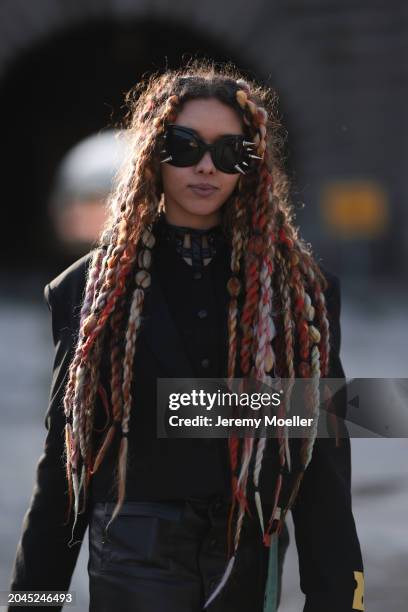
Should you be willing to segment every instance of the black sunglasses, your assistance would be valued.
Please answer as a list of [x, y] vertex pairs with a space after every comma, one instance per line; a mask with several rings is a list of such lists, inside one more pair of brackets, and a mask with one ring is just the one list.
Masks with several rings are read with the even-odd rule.
[[263, 158], [253, 154], [255, 143], [247, 141], [243, 135], [223, 135], [212, 144], [205, 143], [195, 130], [175, 124], [168, 124], [164, 138], [164, 149], [160, 152], [163, 156], [161, 163], [166, 162], [177, 167], [186, 167], [196, 165], [207, 151], [209, 151], [215, 167], [222, 172], [230, 174], [245, 174], [253, 168], [254, 160]]

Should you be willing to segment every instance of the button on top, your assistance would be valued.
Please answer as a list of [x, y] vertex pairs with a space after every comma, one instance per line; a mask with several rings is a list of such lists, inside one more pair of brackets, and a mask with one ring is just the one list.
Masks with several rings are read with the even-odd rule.
[[201, 319], [203, 319], [207, 317], [208, 315], [207, 310], [203, 309], [200, 309], [197, 313], [198, 317]]
[[208, 368], [210, 364], [210, 360], [207, 358], [205, 358], [201, 360], [201, 366], [204, 368]]
[[194, 272], [193, 277], [193, 279], [198, 280], [202, 278], [202, 273], [200, 272]]

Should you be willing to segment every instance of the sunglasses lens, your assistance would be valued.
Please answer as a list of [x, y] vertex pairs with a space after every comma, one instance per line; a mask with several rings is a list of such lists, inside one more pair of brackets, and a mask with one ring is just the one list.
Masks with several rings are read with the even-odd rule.
[[222, 140], [216, 145], [215, 156], [215, 164], [222, 172], [229, 173], [239, 173], [235, 167], [242, 159], [242, 144], [241, 140], [233, 138], [235, 139], [228, 139]]
[[201, 152], [199, 143], [193, 134], [181, 129], [174, 128], [168, 130], [166, 141], [166, 152], [172, 156], [171, 164], [180, 167], [185, 167], [195, 165], [199, 160], [201, 156]]

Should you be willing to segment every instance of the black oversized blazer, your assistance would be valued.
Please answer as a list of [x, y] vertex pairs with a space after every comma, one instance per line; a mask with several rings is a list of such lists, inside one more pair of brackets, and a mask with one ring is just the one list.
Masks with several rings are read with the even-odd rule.
[[[68, 369], [78, 328], [79, 306], [84, 291], [86, 270], [91, 258], [89, 253], [72, 265], [46, 286], [45, 297], [52, 314], [52, 325], [55, 353], [49, 404], [44, 423], [48, 431], [43, 452], [37, 467], [35, 486], [29, 508], [25, 514], [12, 575], [11, 590], [68, 590], [79, 552], [79, 546], [66, 546], [71, 537], [72, 523], [63, 526], [67, 505], [67, 497], [60, 492], [66, 490], [63, 454], [63, 433], [65, 422], [62, 399]], [[311, 462], [305, 474], [297, 500], [292, 510], [299, 561], [301, 588], [306, 596], [304, 612], [349, 612], [361, 609], [355, 595], [355, 572], [363, 572], [362, 558], [351, 507], [350, 439], [343, 439], [340, 446], [336, 446], [334, 438], [316, 439]], [[143, 332], [145, 351], [140, 381], [162, 377], [194, 377], [191, 367], [178, 332], [158, 284], [153, 282], [151, 290], [152, 305], [151, 316]], [[344, 374], [340, 358], [340, 292], [338, 278], [323, 269], [329, 284], [325, 294], [331, 328], [331, 352], [329, 378], [343, 378]], [[277, 466], [276, 457], [265, 456], [263, 496], [271, 496], [271, 473]], [[89, 509], [79, 516], [75, 531], [75, 540], [82, 540], [89, 521]], [[338, 411], [345, 413], [345, 403]]]

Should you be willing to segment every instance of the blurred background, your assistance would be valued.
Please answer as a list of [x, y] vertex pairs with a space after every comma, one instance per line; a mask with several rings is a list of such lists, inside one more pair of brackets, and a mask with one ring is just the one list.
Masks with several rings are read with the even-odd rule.
[[[44, 417], [47, 406], [53, 354], [49, 313], [43, 301], [43, 286], [90, 247], [105, 217], [103, 205], [124, 151], [120, 136], [113, 128], [123, 115], [123, 94], [149, 72], [175, 67], [190, 57], [207, 57], [220, 61], [232, 60], [250, 76], [279, 90], [281, 115], [288, 130], [287, 167], [292, 179], [297, 222], [321, 264], [342, 278], [342, 360], [347, 377], [407, 378], [407, 349], [408, 205], [407, 152], [408, 44], [408, 5], [403, 0], [359, 2], [340, 0], [254, 0], [249, 4], [241, 0], [219, 2], [116, 0], [35, 0], [1, 0], [0, 5], [0, 94], [3, 150], [2, 181], [3, 238], [0, 265], [1, 294], [0, 301], [0, 368], [1, 402], [0, 456], [1, 491], [0, 504], [0, 590], [6, 590], [22, 521], [32, 493], [36, 465], [45, 439]], [[408, 536], [406, 520], [408, 505], [407, 439], [380, 439], [352, 440], [354, 513], [365, 562], [366, 609], [372, 612], [401, 612], [407, 610]], [[280, 612], [301, 612], [303, 597], [300, 593], [296, 551], [291, 524], [292, 540], [284, 573], [284, 588]], [[77, 612], [87, 611], [87, 543], [85, 539], [71, 587], [77, 594]]]

